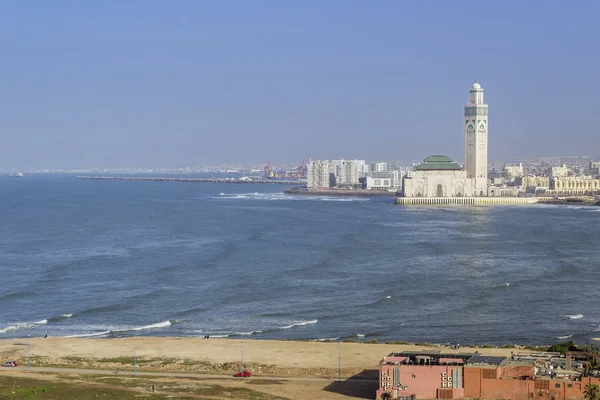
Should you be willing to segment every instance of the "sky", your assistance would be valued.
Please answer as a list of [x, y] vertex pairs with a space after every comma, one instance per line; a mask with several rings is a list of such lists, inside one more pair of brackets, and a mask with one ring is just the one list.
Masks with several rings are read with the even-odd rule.
[[314, 159], [420, 160], [431, 154], [446, 154], [461, 162], [464, 157], [463, 108], [476, 75], [485, 91], [485, 100], [489, 105], [489, 160], [509, 160], [521, 156], [535, 157], [569, 155], [600, 156], [600, 1], [511, 1], [271, 0], [80, 1], [6, 0], [0, 1], [0, 168], [174, 167]]

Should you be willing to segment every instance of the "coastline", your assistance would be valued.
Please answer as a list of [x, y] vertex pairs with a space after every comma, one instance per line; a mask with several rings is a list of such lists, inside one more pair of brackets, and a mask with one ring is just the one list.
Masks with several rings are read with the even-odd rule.
[[[135, 347], [138, 369], [149, 371], [176, 371], [231, 374], [240, 371], [240, 352], [243, 345], [244, 367], [256, 374], [265, 376], [336, 377], [338, 372], [338, 350], [341, 360], [341, 373], [344, 378], [363, 377], [366, 370], [376, 370], [381, 359], [391, 353], [400, 351], [441, 350], [450, 353], [478, 352], [492, 356], [510, 356], [511, 352], [520, 351], [513, 348], [466, 347], [456, 349], [452, 346], [440, 345], [392, 344], [333, 342], [262, 340], [252, 339], [242, 340], [219, 338], [213, 339], [170, 337], [146, 337], [105, 339], [51, 337], [47, 338], [31, 338], [30, 345], [32, 367], [88, 368], [95, 369], [133, 369], [133, 348]], [[1, 339], [0, 344], [0, 354], [7, 359], [14, 359], [21, 365], [27, 365], [28, 341], [24, 339]]]
[[396, 192], [390, 192], [374, 191], [350, 189], [336, 189], [332, 188], [328, 189], [308, 189], [304, 187], [295, 187], [293, 188], [284, 190], [285, 194], [309, 195], [320, 196], [324, 195], [331, 196], [338, 196], [361, 197], [396, 197]]

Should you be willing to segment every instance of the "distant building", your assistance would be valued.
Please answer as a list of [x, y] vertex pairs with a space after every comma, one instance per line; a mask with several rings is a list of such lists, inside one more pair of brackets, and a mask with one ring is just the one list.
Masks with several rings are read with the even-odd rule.
[[564, 177], [568, 176], [571, 171], [571, 169], [564, 164], [560, 166], [556, 167], [552, 167], [551, 174], [552, 176], [557, 177]]
[[383, 172], [370, 172], [366, 174], [361, 180], [363, 183], [363, 188], [367, 190], [390, 191], [396, 191], [400, 189], [400, 180], [399, 171], [395, 171]]
[[370, 172], [387, 172], [388, 170], [388, 164], [384, 162], [376, 162], [371, 164], [371, 168]]
[[326, 160], [309, 160], [306, 167], [307, 169], [307, 188], [330, 188], [330, 162]]
[[600, 161], [590, 161], [589, 166], [589, 174], [597, 176], [600, 175]]
[[518, 165], [504, 165], [503, 168], [503, 173], [504, 177], [509, 178], [509, 179], [523, 176], [524, 174], [523, 164], [519, 163]]
[[[520, 179], [520, 183], [522, 191], [529, 193], [533, 193], [541, 191], [545, 191], [550, 188], [550, 176], [537, 176], [525, 175]], [[517, 185], [518, 181], [515, 182]]]
[[548, 194], [565, 195], [585, 195], [600, 194], [600, 179], [589, 176], [569, 177], [559, 177], [553, 176], [550, 180], [550, 190], [547, 191]]
[[349, 186], [358, 185], [359, 181], [360, 175], [364, 173], [366, 169], [366, 164], [364, 160], [342, 160], [344, 159], [334, 161], [335, 165], [335, 172], [336, 186]]
[[456, 197], [484, 197], [488, 195], [488, 166], [487, 162], [488, 148], [488, 105], [484, 103], [483, 94], [484, 90], [476, 80], [469, 92], [469, 102], [464, 109], [464, 127], [465, 163], [464, 168], [451, 160], [448, 156], [436, 155], [428, 157], [409, 174], [403, 178], [402, 193], [403, 197], [435, 197], [439, 198]]
[[448, 156], [436, 155], [428, 157], [412, 171], [409, 175], [404, 177], [402, 191], [404, 197], [461, 197], [470, 196], [473, 190], [472, 186], [474, 182], [472, 179], [467, 178], [467, 173], [461, 166], [454, 162]]

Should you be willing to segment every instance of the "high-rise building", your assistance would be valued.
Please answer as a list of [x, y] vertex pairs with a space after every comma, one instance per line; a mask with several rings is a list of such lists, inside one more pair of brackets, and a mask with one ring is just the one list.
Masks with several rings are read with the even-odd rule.
[[371, 164], [371, 171], [369, 172], [387, 172], [388, 170], [388, 164], [384, 162], [375, 162]]
[[330, 162], [326, 160], [310, 160], [307, 164], [307, 188], [330, 188]]
[[484, 196], [487, 194], [488, 178], [487, 170], [488, 146], [488, 105], [484, 103], [484, 91], [476, 77], [475, 82], [469, 92], [470, 94], [469, 104], [466, 105], [464, 114], [465, 122], [465, 163], [464, 167], [467, 174], [467, 179], [473, 179], [473, 191], [475, 196]]
[[336, 184], [340, 186], [349, 185], [355, 185], [359, 183], [360, 174], [363, 170], [365, 163], [361, 164], [355, 160], [342, 160], [336, 167]]

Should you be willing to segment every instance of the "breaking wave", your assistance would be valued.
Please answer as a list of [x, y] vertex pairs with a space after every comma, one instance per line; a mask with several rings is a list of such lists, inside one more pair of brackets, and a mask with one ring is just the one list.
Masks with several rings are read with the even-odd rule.
[[583, 314], [574, 314], [572, 315], [567, 315], [567, 318], [572, 319], [579, 319], [583, 318]]
[[26, 329], [34, 327], [38, 325], [44, 325], [48, 323], [48, 319], [44, 319], [42, 320], [33, 322], [29, 322], [17, 323], [14, 325], [9, 326], [5, 328], [0, 329], [0, 333], [7, 333], [13, 331], [24, 329]]
[[137, 331], [157, 329], [167, 327], [172, 325], [171, 321], [164, 321], [157, 323], [148, 325], [129, 327], [111, 329], [98, 332], [94, 332], [82, 334], [77, 334], [69, 335], [66, 337], [99, 337], [112, 335], [121, 333]]

